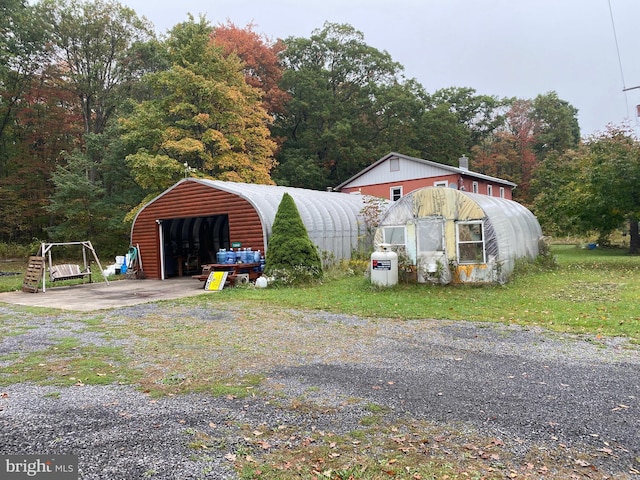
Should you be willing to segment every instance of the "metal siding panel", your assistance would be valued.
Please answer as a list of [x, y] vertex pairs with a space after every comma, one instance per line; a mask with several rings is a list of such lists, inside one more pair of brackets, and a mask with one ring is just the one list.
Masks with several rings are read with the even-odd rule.
[[146, 278], [160, 278], [160, 253], [158, 233], [156, 219], [169, 219], [221, 215], [229, 215], [230, 241], [241, 241], [243, 245], [264, 251], [263, 230], [259, 216], [250, 203], [234, 194], [214, 189], [196, 182], [185, 182], [177, 185], [144, 207], [138, 215], [132, 228], [132, 243], [139, 243]]
[[365, 173], [348, 185], [349, 189], [385, 183], [399, 183], [404, 181], [443, 176], [453, 174], [450, 170], [443, 169], [432, 165], [424, 164], [406, 159], [400, 158], [398, 171], [390, 172], [389, 160], [383, 162], [371, 170]]
[[[156, 219], [164, 219], [229, 214], [230, 241], [241, 241], [244, 245], [264, 251], [282, 195], [286, 192], [292, 196], [312, 239], [321, 249], [333, 253], [336, 259], [350, 258], [351, 252], [358, 244], [358, 236], [365, 231], [360, 215], [364, 202], [363, 196], [295, 188], [197, 179], [186, 179], [179, 182], [146, 205], [138, 214], [132, 227], [132, 242], [140, 241], [145, 271], [150, 278], [160, 278], [160, 255]], [[146, 250], [149, 266], [144, 256]]]
[[[364, 203], [362, 196], [289, 187], [204, 180], [207, 184], [235, 193], [248, 199], [259, 213], [265, 228], [267, 237], [270, 236], [273, 222], [283, 194], [288, 193], [292, 196], [311, 239], [322, 250], [326, 250], [334, 254], [337, 259], [350, 258], [352, 247], [357, 245], [357, 241], [361, 226], [358, 218]], [[339, 204], [341, 208], [348, 212], [346, 222], [333, 212], [334, 204]], [[348, 232], [346, 239], [344, 232]]]

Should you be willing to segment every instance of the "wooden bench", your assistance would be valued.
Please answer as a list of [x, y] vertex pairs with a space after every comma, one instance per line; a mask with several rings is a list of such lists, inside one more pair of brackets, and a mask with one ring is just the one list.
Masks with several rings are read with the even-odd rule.
[[91, 272], [88, 267], [86, 271], [82, 271], [78, 265], [72, 264], [60, 264], [62, 265], [57, 265], [50, 268], [50, 278], [52, 282], [59, 281], [74, 279], [80, 279], [89, 276], [89, 281], [91, 284]]

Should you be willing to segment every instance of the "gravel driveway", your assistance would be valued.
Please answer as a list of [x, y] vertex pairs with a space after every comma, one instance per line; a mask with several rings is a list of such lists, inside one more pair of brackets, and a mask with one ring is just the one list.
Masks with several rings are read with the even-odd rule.
[[[640, 478], [640, 350], [624, 340], [559, 334], [535, 328], [469, 322], [372, 320], [320, 312], [285, 311], [278, 314], [300, 326], [295, 332], [288, 328], [275, 333], [286, 340], [291, 335], [292, 349], [300, 348], [299, 361], [280, 360], [280, 352], [274, 348], [272, 361], [254, 368], [267, 377], [258, 396], [239, 398], [191, 394], [154, 399], [129, 385], [59, 387], [17, 384], [0, 387], [0, 454], [78, 454], [81, 479], [139, 479], [237, 478], [231, 456], [247, 443], [247, 431], [292, 426], [300, 438], [312, 431], [348, 432], [357, 429], [371, 404], [381, 405], [389, 418], [410, 419], [501, 439], [515, 458], [525, 459], [534, 452], [566, 451], [565, 464], [574, 464], [578, 478]], [[20, 353], [42, 349], [53, 343], [62, 325], [77, 330], [85, 343], [117, 342], [86, 330], [85, 314], [66, 313], [42, 315], [18, 307], [0, 306], [0, 318], [20, 318], [29, 328], [0, 338], [0, 367], [7, 367]], [[172, 317], [171, 305], [150, 304], [127, 307], [104, 315], [104, 323], [124, 318], [163, 314]], [[344, 344], [334, 339], [310, 356], [301, 352], [337, 331], [367, 331], [366, 337], [343, 334]], [[219, 311], [211, 321], [220, 322], [220, 329], [232, 328], [237, 311], [229, 307], [224, 318]], [[198, 433], [206, 430], [211, 449], [194, 451], [192, 444]], [[179, 316], [207, 317], [209, 311], [196, 306], [180, 307]], [[301, 398], [319, 408], [291, 409], [291, 401]], [[549, 478], [541, 473], [527, 478]]]

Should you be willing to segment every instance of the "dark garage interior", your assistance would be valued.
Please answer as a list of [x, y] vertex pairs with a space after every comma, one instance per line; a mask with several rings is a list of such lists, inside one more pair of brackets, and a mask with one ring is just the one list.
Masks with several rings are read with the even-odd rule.
[[216, 252], [220, 249], [227, 249], [231, 248], [229, 236], [229, 218], [227, 214], [213, 216], [166, 219], [162, 220], [165, 276], [169, 277], [195, 274], [200, 273], [202, 264], [216, 263]]

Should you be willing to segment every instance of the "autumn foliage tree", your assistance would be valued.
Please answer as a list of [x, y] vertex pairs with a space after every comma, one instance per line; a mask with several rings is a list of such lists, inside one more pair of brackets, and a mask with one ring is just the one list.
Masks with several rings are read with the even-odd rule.
[[505, 115], [505, 121], [503, 126], [472, 149], [474, 157], [473, 165], [474, 169], [482, 173], [511, 181], [518, 184], [518, 188], [515, 194], [520, 202], [528, 203], [529, 197], [529, 184], [537, 160], [534, 150], [536, 125], [531, 102], [526, 100], [515, 100]]
[[132, 112], [120, 119], [122, 138], [129, 153], [126, 159], [132, 170], [135, 180], [150, 195], [155, 195], [177, 181], [185, 172], [185, 165], [196, 170], [197, 174], [221, 180], [268, 184], [273, 183], [269, 174], [274, 165], [273, 154], [277, 145], [271, 139], [268, 127], [270, 119], [261, 102], [260, 94], [245, 81], [240, 60], [236, 57], [224, 56], [221, 49], [208, 41], [212, 28], [204, 18], [179, 24], [171, 31], [167, 43], [173, 66], [168, 70], [147, 75], [145, 81], [151, 93], [151, 99], [133, 104]]
[[135, 44], [151, 40], [153, 35], [151, 26], [146, 19], [137, 16], [133, 10], [113, 0], [95, 0], [88, 2], [77, 0], [41, 0], [37, 11], [49, 25], [51, 41], [50, 52], [54, 60], [61, 88], [68, 90], [78, 99], [83, 117], [85, 133], [102, 133], [109, 120], [116, 112], [126, 87], [139, 78], [140, 63], [134, 60], [139, 51], [132, 48]]
[[244, 28], [240, 28], [228, 20], [227, 24], [216, 25], [211, 34], [213, 44], [222, 48], [226, 56], [233, 54], [237, 55], [243, 62], [243, 71], [246, 83], [262, 92], [263, 107], [271, 115], [283, 113], [284, 103], [289, 96], [278, 86], [284, 72], [278, 55], [286, 48], [281, 40], [271, 41], [263, 34], [256, 33], [254, 24], [249, 24]]
[[46, 208], [55, 189], [51, 177], [58, 165], [65, 162], [60, 152], [82, 145], [82, 117], [75, 107], [75, 99], [68, 92], [57, 89], [49, 82], [45, 76], [41, 76], [38, 80], [34, 79], [29, 89], [22, 95], [20, 107], [16, 112], [13, 124], [13, 137], [16, 141], [12, 164], [4, 177], [0, 179], [0, 214], [4, 220], [1, 227], [1, 234], [7, 238], [31, 238], [39, 236], [42, 228], [49, 225], [49, 215]]
[[530, 205], [534, 199], [531, 190], [531, 182], [539, 165], [549, 154], [560, 155], [569, 150], [578, 146], [580, 139], [577, 118], [577, 110], [565, 101], [559, 99], [554, 91], [531, 100], [514, 99], [504, 116], [504, 124], [493, 133], [472, 148], [474, 169], [482, 173], [513, 181], [519, 185], [513, 196], [519, 201]]

